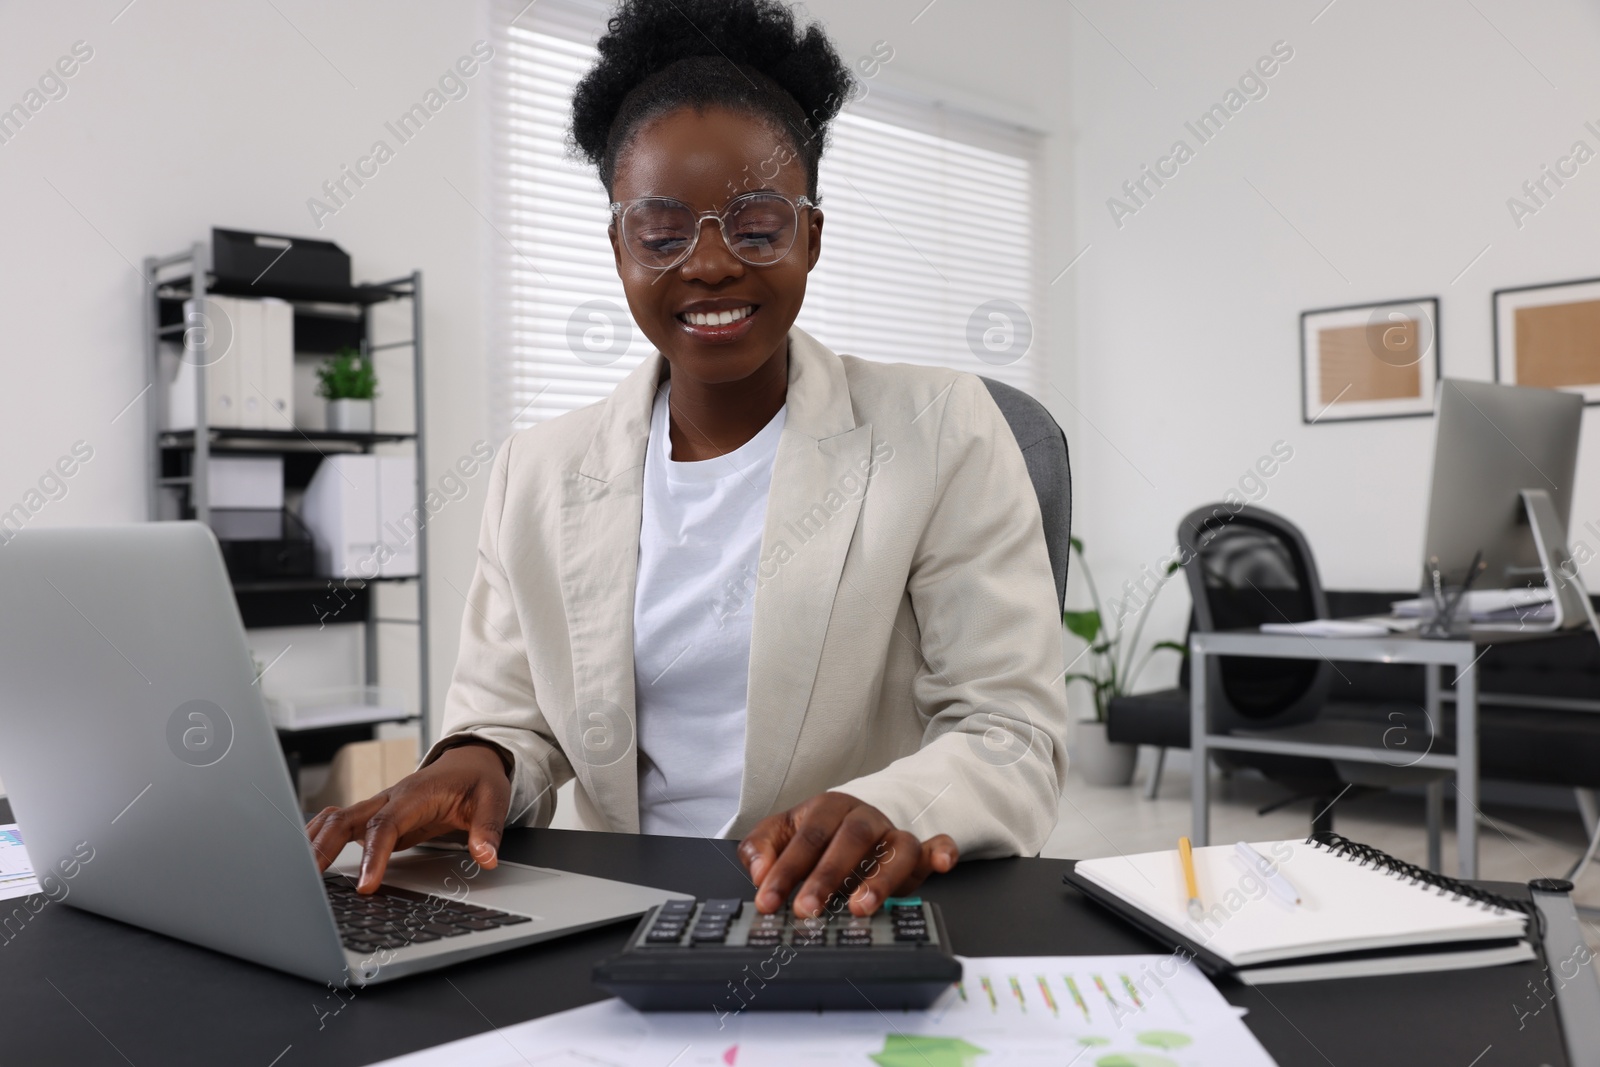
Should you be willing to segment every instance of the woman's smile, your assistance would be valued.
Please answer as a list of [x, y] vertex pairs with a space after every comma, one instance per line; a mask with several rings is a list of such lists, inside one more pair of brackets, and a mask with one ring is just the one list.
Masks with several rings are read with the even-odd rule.
[[748, 301], [723, 298], [698, 300], [687, 305], [677, 313], [676, 318], [684, 332], [695, 341], [706, 344], [725, 344], [743, 339], [753, 327], [759, 305]]

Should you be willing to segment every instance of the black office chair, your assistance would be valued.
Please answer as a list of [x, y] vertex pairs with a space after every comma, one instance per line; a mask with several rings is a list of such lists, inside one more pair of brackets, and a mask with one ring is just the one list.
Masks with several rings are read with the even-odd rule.
[[[1206, 632], [1257, 628], [1261, 623], [1298, 622], [1327, 617], [1327, 604], [1310, 550], [1298, 527], [1271, 512], [1246, 505], [1233, 513], [1223, 504], [1193, 511], [1179, 526], [1178, 538], [1193, 603], [1195, 629]], [[1285, 726], [1312, 720], [1326, 700], [1334, 670], [1328, 661], [1229, 657], [1221, 660], [1210, 695], [1213, 724], [1222, 730], [1262, 725]]]
[[[1234, 512], [1225, 505], [1212, 505], [1194, 511], [1179, 524], [1178, 538], [1193, 604], [1192, 628], [1201, 632], [1253, 629], [1265, 622], [1298, 622], [1327, 616], [1326, 602], [1310, 551], [1302, 534], [1293, 524], [1270, 512], [1247, 505]], [[1328, 661], [1227, 657], [1216, 660], [1217, 669], [1209, 673], [1207, 699], [1213, 730], [1276, 729], [1313, 721], [1325, 703], [1334, 672]], [[1332, 797], [1342, 788], [1335, 766], [1325, 759], [1233, 752], [1216, 754], [1217, 763], [1226, 769], [1250, 767], [1291, 788], [1293, 799]]]
[[1001, 411], [1021, 449], [1041, 510], [1046, 542], [1057, 593], [1058, 607], [1064, 610], [1070, 542], [1071, 514], [1071, 477], [1068, 447], [1064, 433], [1044, 405], [1026, 393], [1009, 385], [986, 378], [980, 378]]
[[[1271, 512], [1248, 506], [1235, 511], [1220, 503], [1195, 510], [1180, 523], [1178, 538], [1193, 605], [1189, 633], [1255, 628], [1263, 622], [1300, 621], [1327, 616], [1327, 604], [1309, 547], [1297, 527]], [[1333, 673], [1327, 662], [1228, 657], [1210, 674], [1208, 700], [1214, 729], [1223, 732], [1237, 728], [1290, 726], [1314, 720], [1326, 699]], [[1189, 662], [1181, 665], [1178, 690], [1121, 699], [1117, 717], [1150, 719], [1136, 730], [1158, 745], [1157, 761], [1145, 794], [1154, 799], [1167, 745], [1188, 747]], [[1216, 762], [1226, 770], [1248, 765], [1306, 795], [1338, 786], [1339, 778], [1328, 760], [1251, 754], [1216, 753]], [[1171, 729], [1151, 731], [1147, 726], [1171, 720]], [[1182, 709], [1180, 715], [1168, 714], [1168, 704]]]
[[[1183, 520], [1177, 533], [1193, 602], [1193, 628], [1202, 632], [1257, 629], [1263, 623], [1298, 622], [1329, 617], [1328, 605], [1308, 543], [1294, 523], [1263, 509], [1245, 505], [1234, 512], [1220, 504], [1197, 509]], [[1304, 733], [1307, 740], [1335, 740], [1331, 732], [1350, 734], [1350, 743], [1374, 744], [1372, 724], [1345, 722], [1330, 694], [1342, 672], [1326, 658], [1294, 660], [1232, 656], [1216, 659], [1218, 669], [1208, 672], [1207, 700], [1213, 732]], [[1408, 782], [1424, 783], [1440, 777], [1440, 772], [1408, 767], [1363, 764], [1263, 753], [1218, 752], [1216, 762], [1224, 768], [1250, 767], [1292, 789], [1291, 797], [1262, 809], [1263, 813], [1305, 798], [1313, 800], [1313, 830], [1332, 830], [1332, 805], [1337, 796]], [[1405, 703], [1394, 725], [1379, 728], [1389, 743], [1409, 742], [1406, 752], [1420, 751], [1432, 741]], [[1437, 841], [1437, 818], [1430, 806], [1430, 842]]]

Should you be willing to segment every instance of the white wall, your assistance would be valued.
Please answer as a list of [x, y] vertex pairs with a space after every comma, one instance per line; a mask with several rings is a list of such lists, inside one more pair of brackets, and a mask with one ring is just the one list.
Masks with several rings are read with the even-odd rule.
[[[0, 511], [21, 499], [48, 465], [80, 438], [94, 447], [94, 459], [32, 521], [40, 525], [143, 520], [144, 402], [117, 416], [144, 386], [139, 264], [145, 255], [174, 253], [208, 236], [211, 225], [332, 239], [353, 255], [356, 280], [384, 280], [421, 268], [425, 287], [430, 482], [488, 432], [484, 342], [486, 225], [486, 75], [474, 77], [464, 98], [447, 103], [409, 143], [399, 147], [382, 125], [418, 101], [452, 63], [490, 33], [482, 4], [363, 0], [334, 6], [302, 0], [226, 5], [193, 0], [142, 0], [121, 12], [121, 2], [89, 5], [14, 4], [0, 10], [0, 102], [7, 107], [79, 39], [94, 52], [68, 82], [67, 96], [46, 104], [0, 152], [0, 200], [7, 204], [0, 261]], [[469, 497], [443, 510], [429, 527], [434, 584], [433, 700], [438, 707], [454, 660], [463, 591], [470, 579], [485, 476], [480, 474]], [[256, 635], [268, 660], [290, 640], [295, 645], [265, 680], [277, 688], [323, 683], [335, 666], [313, 628]], [[398, 148], [394, 157], [319, 232], [305, 202], [382, 137]], [[390, 404], [405, 404], [410, 392], [396, 372], [383, 389]], [[335, 642], [335, 654], [356, 669], [355, 644]]]
[[[1405, 588], [1418, 579], [1433, 420], [1301, 425], [1297, 315], [1304, 309], [1431, 295], [1440, 297], [1443, 370], [1447, 376], [1492, 380], [1491, 290], [1600, 274], [1600, 162], [1591, 162], [1519, 230], [1505, 201], [1580, 138], [1600, 149], [1583, 122], [1600, 119], [1594, 54], [1600, 43], [1600, 11], [1579, 0], [1555, 0], [1532, 9], [1509, 0], [1336, 1], [1128, 4], [1086, 0], [1078, 5], [1100, 32], [1075, 24], [1073, 53], [1079, 239], [1093, 247], [1078, 266], [1077, 403], [1092, 424], [1073, 434], [1079, 495], [1076, 516], [1104, 591], [1166, 554], [1182, 515], [1222, 496], [1278, 440], [1295, 450], [1260, 502], [1299, 523], [1313, 545], [1325, 585], [1334, 588]], [[1132, 216], [1115, 223], [1105, 202], [1180, 139], [1199, 144], [1184, 128], [1280, 40], [1294, 53], [1267, 83], [1268, 96], [1250, 102]], [[1572, 523], [1600, 519], [1600, 425], [1588, 414]], [[1183, 588], [1165, 593], [1156, 636], [1180, 636], [1189, 607]], [[1600, 564], [1584, 573], [1600, 587]]]

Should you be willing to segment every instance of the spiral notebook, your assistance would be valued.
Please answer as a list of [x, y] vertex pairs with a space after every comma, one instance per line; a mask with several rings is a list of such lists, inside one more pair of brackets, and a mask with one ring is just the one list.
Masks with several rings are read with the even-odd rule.
[[1431, 971], [1495, 965], [1534, 958], [1533, 946], [1526, 940], [1529, 904], [1504, 898], [1415, 866], [1333, 834], [1318, 834], [1313, 841], [1257, 842], [1254, 846], [1299, 893], [1299, 906], [1282, 901], [1238, 858], [1233, 844], [1192, 850], [1204, 914], [1198, 921], [1189, 915], [1184, 877], [1177, 850], [1080, 861], [1065, 880], [1150, 933], [1194, 956], [1195, 962], [1210, 973], [1228, 973], [1249, 984]]

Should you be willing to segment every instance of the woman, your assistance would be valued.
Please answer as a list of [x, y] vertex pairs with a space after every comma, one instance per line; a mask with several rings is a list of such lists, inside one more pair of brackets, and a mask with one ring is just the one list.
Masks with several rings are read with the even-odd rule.
[[495, 462], [442, 737], [413, 775], [360, 805], [321, 812], [308, 827], [324, 866], [352, 839], [365, 842], [360, 890], [375, 891], [390, 852], [450, 830], [466, 830], [473, 857], [492, 868], [503, 824], [548, 824], [559, 786], [574, 777], [581, 823], [602, 830], [738, 837], [760, 910], [815, 914], [840, 890], [859, 916], [966, 856], [1036, 853], [1054, 824], [1065, 766], [1059, 620], [1038, 505], [1013, 436], [979, 379], [966, 374], [838, 356], [793, 326], [823, 244], [816, 175], [828, 125], [851, 90], [850, 76], [818, 26], [801, 29], [777, 0], [623, 0], [574, 99], [572, 141], [598, 171], [613, 204], [609, 238], [634, 321], [658, 349], [603, 402], [513, 435]]

